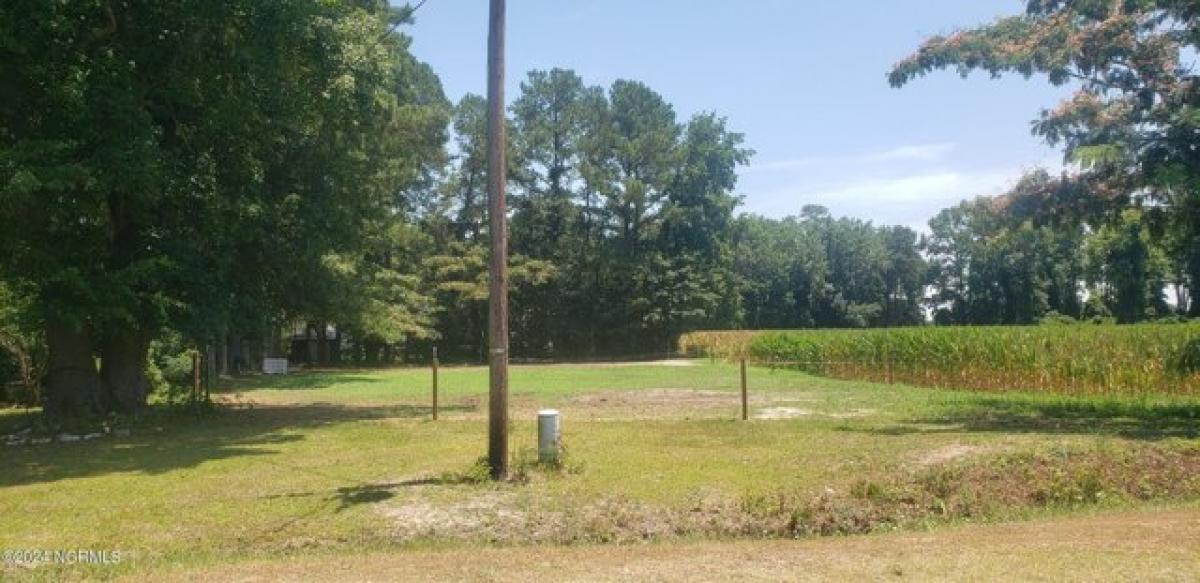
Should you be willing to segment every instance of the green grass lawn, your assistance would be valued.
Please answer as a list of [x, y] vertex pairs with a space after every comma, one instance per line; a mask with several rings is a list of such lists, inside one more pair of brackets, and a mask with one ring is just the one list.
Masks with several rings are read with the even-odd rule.
[[[523, 534], [497, 531], [519, 523], [533, 531], [561, 518], [588, 533], [596, 521], [644, 520], [650, 508], [684, 512], [710, 498], [735, 501], [779, 493], [844, 492], [859, 483], [931, 466], [1002, 453], [1121, 447], [1127, 444], [1200, 444], [1200, 402], [1189, 400], [1085, 400], [1023, 394], [987, 394], [826, 380], [790, 371], [750, 370], [752, 421], [739, 422], [738, 368], [722, 363], [698, 362], [687, 365], [558, 365], [513, 367], [511, 449], [520, 454], [535, 444], [534, 414], [542, 406], [562, 409], [569, 471], [557, 475], [534, 471], [527, 482], [495, 485], [456, 481], [485, 453], [487, 371], [477, 366], [441, 369], [442, 420], [429, 421], [429, 369], [330, 371], [230, 381], [215, 396], [228, 405], [207, 416], [158, 411], [137, 424], [130, 436], [75, 443], [0, 448], [0, 549], [118, 549], [132, 557], [113, 568], [8, 569], [0, 574], [53, 578], [64, 574], [105, 575], [315, 552], [352, 552], [497, 541], [521, 543]], [[27, 421], [21, 413], [0, 413], [0, 427], [18, 427]], [[647, 524], [648, 537], [671, 527]], [[432, 524], [429, 536], [421, 536], [423, 520]]]

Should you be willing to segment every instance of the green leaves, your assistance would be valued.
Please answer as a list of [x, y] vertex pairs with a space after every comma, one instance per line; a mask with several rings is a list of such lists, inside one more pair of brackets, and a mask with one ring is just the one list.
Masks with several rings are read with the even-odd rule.
[[917, 234], [906, 227], [876, 227], [865, 221], [845, 218], [833, 219], [824, 207], [808, 206], [803, 209], [801, 218], [788, 218], [781, 221], [752, 216], [740, 217], [736, 239], [736, 265], [747, 327], [753, 329], [812, 327], [847, 327], [894, 326], [916, 324], [925, 320], [921, 311], [927, 267], [917, 248]]
[[405, 192], [423, 183], [443, 162], [449, 108], [435, 74], [408, 52], [408, 39], [388, 31], [396, 16], [386, 2], [260, 2], [186, 3], [38, 2], [17, 0], [0, 5], [0, 71], [6, 80], [0, 91], [0, 279], [28, 283], [32, 315], [51, 315], [96, 338], [155, 335], [164, 325], [182, 332], [190, 343], [210, 342], [233, 332], [256, 336], [285, 317], [336, 319], [391, 340], [429, 335], [433, 309], [417, 274], [375, 247], [378, 222], [407, 221]]
[[1082, 169], [1089, 170], [1112, 166], [1125, 159], [1125, 151], [1121, 146], [1114, 144], [1100, 144], [1096, 145], [1078, 147], [1071, 153], [1071, 160], [1079, 165]]
[[[1186, 202], [1200, 181], [1200, 168], [1195, 155], [1200, 96], [1194, 89], [1199, 79], [1191, 68], [1181, 62], [1200, 48], [1194, 4], [1169, 0], [1110, 2], [1104, 0], [1028, 1], [1025, 15], [1001, 19], [991, 24], [929, 39], [916, 52], [895, 65], [888, 77], [896, 88], [935, 70], [953, 68], [964, 74], [977, 69], [992, 73], [1044, 74], [1052, 84], [1078, 83], [1075, 93], [1056, 108], [1044, 111], [1033, 130], [1050, 144], [1063, 146], [1068, 160], [1078, 165], [1078, 171], [1064, 178], [1038, 202], [1027, 196], [1019, 209], [1024, 215], [1096, 222], [1118, 217], [1129, 208], [1150, 204], [1167, 216], [1172, 241], [1196, 235], [1200, 223]], [[1200, 251], [1194, 246], [1169, 244], [1176, 272], [1175, 283], [1193, 293], [1200, 285]], [[1187, 293], [1179, 295], [1180, 309], [1186, 309]], [[1200, 315], [1200, 303], [1192, 301], [1191, 313]]]

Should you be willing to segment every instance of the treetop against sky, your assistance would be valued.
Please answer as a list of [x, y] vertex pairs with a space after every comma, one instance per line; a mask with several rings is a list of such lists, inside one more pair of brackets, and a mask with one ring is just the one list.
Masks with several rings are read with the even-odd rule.
[[[567, 2], [535, 0], [509, 6], [509, 96], [514, 99], [526, 71], [559, 67], [575, 69], [590, 84], [606, 86], [618, 78], [636, 79], [656, 88], [686, 116], [711, 109], [729, 118], [730, 127], [747, 135], [747, 145], [757, 152], [751, 165], [741, 170], [738, 191], [747, 196], [743, 210], [778, 217], [798, 213], [803, 204], [821, 204], [840, 214], [926, 230], [926, 222], [939, 210], [970, 196], [999, 194], [1014, 185], [1023, 171], [1039, 166], [1060, 167], [1062, 155], [1028, 133], [1029, 123], [1042, 108], [1053, 107], [1070, 89], [1018, 78], [964, 82], [950, 71], [897, 91], [888, 87], [886, 72], [927, 37], [1022, 12], [1024, 3], [1011, 0], [870, 2], [851, 5], [767, 0], [725, 3], [688, 1], [586, 0]], [[451, 99], [483, 91], [486, 30], [485, 0], [430, 0], [406, 31], [414, 37], [413, 52], [437, 71]]]

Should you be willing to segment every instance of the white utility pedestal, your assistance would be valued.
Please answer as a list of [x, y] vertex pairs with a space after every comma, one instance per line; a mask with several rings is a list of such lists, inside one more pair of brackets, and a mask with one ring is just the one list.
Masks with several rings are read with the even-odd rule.
[[263, 358], [263, 374], [288, 374], [288, 360], [285, 358]]
[[555, 463], [559, 461], [561, 436], [561, 416], [559, 410], [549, 409], [543, 409], [538, 412], [538, 457], [540, 463]]

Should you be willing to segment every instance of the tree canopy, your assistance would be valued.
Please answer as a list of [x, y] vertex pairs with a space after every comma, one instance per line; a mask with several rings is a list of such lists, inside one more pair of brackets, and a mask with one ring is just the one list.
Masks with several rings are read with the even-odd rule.
[[[444, 134], [444, 99], [433, 72], [408, 54], [406, 38], [387, 33], [394, 18], [404, 18], [383, 2], [226, 2], [111, 3], [98, 0], [72, 3], [10, 2], [0, 8], [0, 74], [5, 79], [0, 117], [0, 240], [2, 277], [29, 288], [51, 352], [46, 408], [57, 415], [137, 410], [145, 401], [147, 386], [144, 368], [149, 343], [167, 326], [200, 340], [224, 336], [233, 321], [271, 322], [287, 311], [334, 315], [338, 285], [356, 270], [344, 268], [362, 246], [368, 221], [400, 210], [394, 197], [436, 161]], [[100, 371], [92, 366], [93, 353], [100, 354]]]
[[[1200, 85], [1189, 57], [1200, 48], [1199, 8], [1194, 3], [1174, 0], [1028, 0], [1025, 13], [927, 40], [915, 53], [897, 63], [888, 79], [897, 88], [935, 70], [951, 68], [965, 76], [978, 69], [996, 77], [1010, 72], [1029, 77], [1043, 74], [1052, 84], [1075, 86], [1073, 95], [1053, 109], [1043, 111], [1033, 128], [1049, 144], [1062, 147], [1068, 160], [1077, 164], [1079, 170], [1055, 180], [1044, 180], [1039, 188], [1023, 188], [1009, 202], [1015, 211], [1040, 220], [1062, 218], [1122, 223], [1130, 206], [1140, 207], [1156, 238], [1166, 235], [1170, 260], [1183, 288], [1194, 290], [1200, 283], [1200, 155], [1195, 146], [1200, 130]], [[1200, 315], [1200, 305], [1191, 301], [1192, 315]]]

